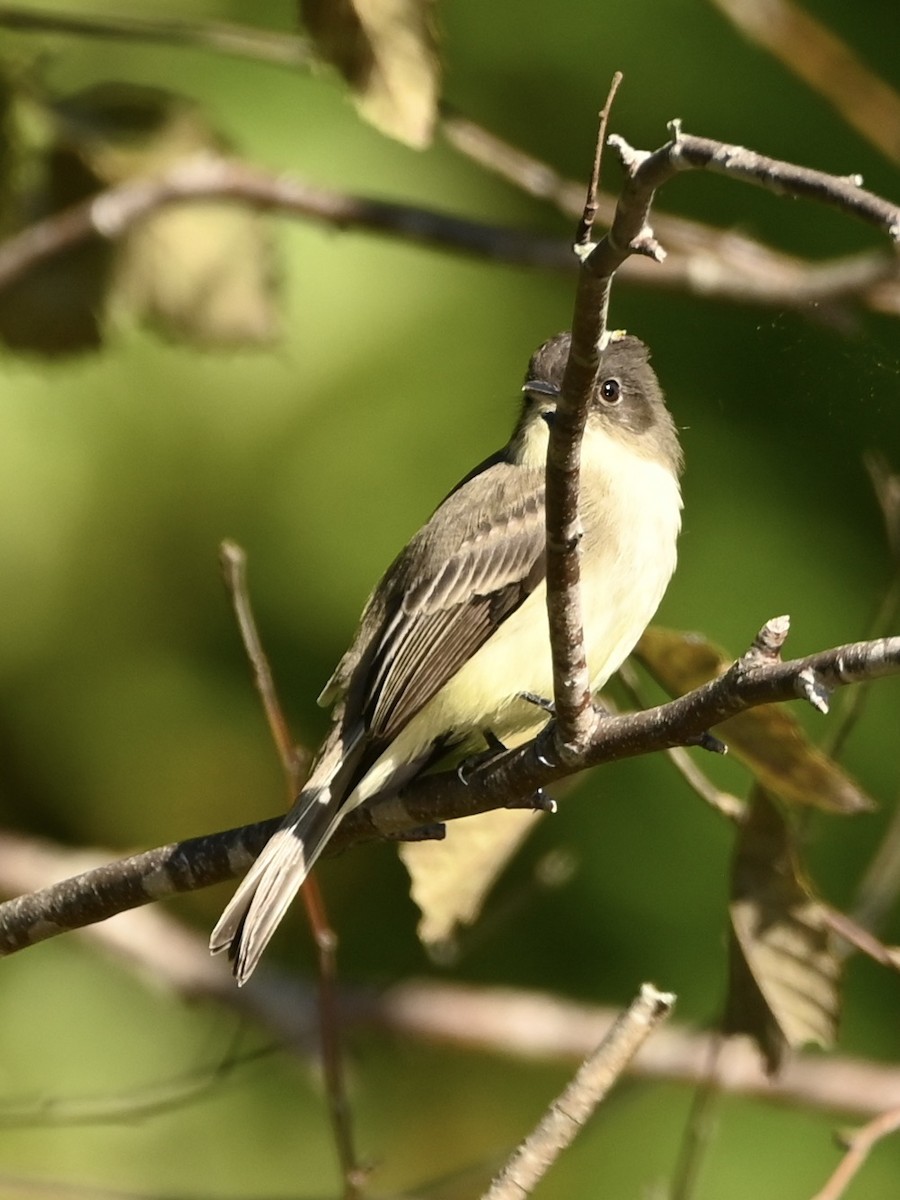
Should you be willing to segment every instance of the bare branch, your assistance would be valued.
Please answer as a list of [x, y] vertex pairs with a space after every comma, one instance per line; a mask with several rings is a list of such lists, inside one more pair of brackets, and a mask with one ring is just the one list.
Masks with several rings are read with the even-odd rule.
[[[453, 770], [415, 780], [403, 794], [356, 809], [345, 818], [329, 846], [332, 854], [362, 841], [406, 835], [422, 827], [505, 806], [587, 767], [689, 743], [708, 728], [751, 707], [796, 699], [802, 694], [801, 676], [809, 671], [828, 688], [900, 673], [900, 636], [846, 645], [791, 661], [756, 661], [750, 653], [719, 677], [676, 700], [642, 711], [604, 718], [581, 757], [552, 765], [540, 751], [548, 733], [469, 772], [464, 783]], [[43, 890], [0, 904], [0, 956], [169, 895], [197, 889], [238, 876], [245, 871], [281, 822], [275, 819], [162, 847], [96, 869]]]
[[305, 781], [305, 775], [311, 756], [295, 744], [291, 736], [278, 697], [270, 665], [262, 645], [253, 615], [246, 584], [246, 556], [244, 550], [233, 541], [227, 540], [220, 545], [220, 562], [247, 656], [253, 669], [255, 684], [286, 780], [289, 804], [297, 794]]
[[232, 23], [152, 18], [72, 15], [68, 13], [27, 9], [12, 5], [0, 5], [0, 27], [19, 32], [64, 34], [72, 36], [206, 49], [219, 53], [289, 67], [311, 67], [318, 60], [314, 50], [306, 40], [296, 35]]
[[616, 71], [613, 76], [606, 101], [599, 115], [599, 124], [593, 164], [586, 197], [575, 240], [576, 252], [584, 251], [589, 245], [598, 213], [602, 158], [602, 152], [606, 142], [606, 132], [612, 107], [623, 77], [621, 72]]
[[[814, 198], [876, 225], [894, 241], [900, 241], [900, 208], [860, 188], [861, 180], [840, 178], [762, 156], [743, 148], [685, 134], [676, 120], [670, 124], [671, 140], [653, 153], [634, 149], [622, 137], [611, 136], [627, 174], [609, 231], [593, 248], [575, 247], [582, 260], [576, 291], [570, 355], [550, 437], [547, 461], [546, 514], [547, 535], [546, 558], [547, 599], [557, 721], [552, 728], [552, 741], [544, 739], [542, 755], [566, 763], [579, 759], [595, 733], [599, 715], [592, 701], [584, 646], [580, 588], [580, 528], [578, 504], [581, 442], [592, 388], [606, 337], [606, 319], [613, 276], [626, 259], [637, 254], [662, 262], [665, 256], [649, 221], [656, 190], [682, 170], [704, 167], [785, 194]], [[800, 676], [805, 696], [824, 710], [827, 701], [818, 679], [806, 674]], [[578, 229], [583, 230], [595, 196], [589, 191], [587, 208]]]
[[0, 244], [0, 288], [5, 287], [39, 263], [90, 237], [120, 238], [145, 217], [167, 204], [215, 199], [245, 204], [263, 211], [307, 217], [340, 228], [363, 228], [411, 241], [499, 261], [556, 269], [571, 269], [571, 251], [559, 240], [468, 220], [412, 206], [346, 194], [260, 169], [236, 160], [204, 155], [187, 159], [159, 176], [138, 179], [110, 188], [92, 198], [34, 224]]
[[[225, 199], [267, 211], [309, 218], [341, 228], [359, 228], [445, 250], [528, 267], [569, 272], [576, 268], [566, 241], [459, 218], [432, 210], [341, 193], [230, 160], [207, 158], [183, 163], [154, 179], [124, 183], [30, 226], [0, 243], [0, 288], [6, 287], [38, 264], [91, 237], [121, 237], [145, 217], [168, 204], [194, 200]], [[836, 306], [858, 296], [873, 310], [900, 315], [900, 286], [897, 262], [889, 256], [872, 252], [819, 263], [806, 263], [739, 234], [668, 216], [658, 218], [658, 231], [671, 251], [664, 273], [650, 269], [651, 264], [635, 257], [623, 265], [623, 278], [637, 285], [688, 291], [733, 302], [799, 307], [811, 304]], [[604, 220], [612, 215], [612, 202], [601, 196], [599, 211]]]
[[[609, 1008], [580, 1004], [544, 993], [426, 981], [407, 981], [385, 989], [342, 989], [341, 1010], [345, 1022], [429, 1044], [507, 1056], [523, 1061], [578, 1061], [588, 1055], [610, 1028], [617, 1014]], [[248, 988], [236, 989], [226, 962], [209, 956], [206, 937], [189, 929], [160, 907], [138, 909], [84, 930], [80, 936], [148, 978], [160, 981], [189, 1001], [207, 997], [262, 1025], [287, 1050], [308, 1057], [313, 1051], [318, 1030], [317, 988], [264, 962]], [[746, 1039], [731, 1039], [720, 1046], [714, 1082], [723, 1092], [751, 1096], [764, 1101], [868, 1118], [900, 1105], [900, 1070], [893, 1066], [839, 1056], [795, 1055], [775, 1080], [764, 1074], [759, 1055]], [[659, 1031], [630, 1064], [629, 1075], [688, 1084], [709, 1083], [711, 1050], [722, 1039], [672, 1024]], [[69, 851], [17, 834], [0, 837], [0, 889], [38, 890], [50, 880], [88, 865], [84, 851]]]
[[560, 1153], [570, 1145], [591, 1114], [625, 1070], [639, 1049], [660, 1022], [670, 1014], [675, 1002], [674, 994], [660, 992], [652, 985], [644, 983], [638, 996], [627, 1010], [621, 1014], [594, 1052], [585, 1060], [574, 1078], [559, 1097], [553, 1102], [536, 1128], [518, 1148], [485, 1194], [484, 1200], [516, 1200], [530, 1194]]
[[[882, 253], [864, 253], [838, 259], [810, 262], [791, 256], [734, 229], [722, 229], [657, 210], [654, 223], [657, 235], [667, 249], [666, 270], [660, 273], [651, 262], [634, 257], [620, 267], [620, 279], [643, 286], [684, 290], [693, 294], [738, 302], [794, 307], [830, 304], [834, 306], [850, 297], [859, 295], [870, 308], [896, 315], [900, 312], [900, 269], [894, 256]], [[535, 198], [554, 204], [566, 217], [577, 219], [583, 208], [584, 184], [562, 177], [555, 169], [445, 106], [442, 130], [454, 148]], [[615, 212], [616, 197], [600, 194], [597, 198], [597, 216], [609, 225]]]
[[[861, 176], [840, 177], [760, 155], [743, 147], [725, 144], [709, 139], [683, 133], [678, 121], [669, 124], [674, 138], [667, 149], [669, 161], [674, 170], [707, 169], [760, 186], [778, 194], [812, 199], [838, 209], [874, 226], [896, 243], [900, 241], [900, 207], [862, 188]], [[627, 149], [626, 144], [619, 138], [620, 153]], [[664, 174], [659, 180], [657, 186], [664, 182]]]
[[[344, 1200], [356, 1200], [365, 1174], [356, 1154], [350, 1105], [346, 1085], [337, 992], [337, 938], [329, 922], [322, 892], [316, 877], [310, 874], [303, 882], [301, 895], [318, 954], [319, 1022], [323, 1070], [329, 1111], [344, 1188]], [[224, 541], [220, 548], [220, 560], [247, 656], [252, 666], [256, 686], [279, 757], [287, 786], [287, 803], [291, 804], [304, 784], [310, 756], [294, 744], [277, 692], [270, 666], [259, 636], [247, 588], [246, 556], [242, 548], [232, 541]]]

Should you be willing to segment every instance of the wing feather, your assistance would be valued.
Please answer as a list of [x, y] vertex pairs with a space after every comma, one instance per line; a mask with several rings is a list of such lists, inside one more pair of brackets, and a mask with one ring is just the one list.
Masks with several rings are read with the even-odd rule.
[[[431, 520], [415, 538], [378, 587], [385, 594], [372, 605], [382, 613], [377, 629], [370, 629], [366, 649], [354, 648], [358, 671], [360, 713], [373, 739], [389, 742], [465, 663], [544, 578], [543, 473], [522, 479], [525, 468], [508, 466], [505, 471], [496, 467], [488, 479], [477, 475], [449, 498], [436, 515], [444, 517], [436, 530]], [[441, 512], [448, 504], [456, 509], [456, 513]]]

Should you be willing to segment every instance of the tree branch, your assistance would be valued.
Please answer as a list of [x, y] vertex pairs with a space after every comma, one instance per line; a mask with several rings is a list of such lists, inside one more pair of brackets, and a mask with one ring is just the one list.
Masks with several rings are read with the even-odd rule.
[[[576, 265], [564, 239], [538, 236], [524, 231], [467, 220], [432, 210], [338, 192], [234, 160], [207, 158], [182, 162], [159, 177], [123, 183], [25, 228], [0, 243], [0, 289], [7, 286], [44, 261], [92, 237], [120, 238], [145, 217], [171, 203], [220, 199], [253, 206], [261, 210], [307, 218], [340, 228], [358, 228], [443, 250], [528, 267], [573, 273]], [[859, 297], [873, 310], [900, 316], [900, 270], [892, 256], [871, 252], [813, 264], [780, 252], [737, 232], [722, 230], [668, 215], [657, 217], [657, 232], [671, 251], [664, 271], [651, 270], [649, 262], [634, 258], [620, 266], [621, 277], [634, 285], [686, 290], [697, 295], [741, 303], [798, 307], [829, 304], [835, 311], [850, 298]], [[565, 197], [565, 212], [571, 208], [572, 190], [583, 187], [556, 178], [547, 195]], [[612, 218], [613, 201], [599, 196], [599, 214], [603, 220]]]
[[[347, 1026], [379, 1030], [404, 1039], [466, 1051], [507, 1056], [520, 1061], [557, 1062], [582, 1060], [613, 1025], [615, 1011], [540, 992], [412, 979], [381, 989], [343, 987], [340, 1012]], [[145, 978], [154, 978], [190, 1002], [209, 998], [264, 1028], [287, 1052], [307, 1057], [314, 1055], [319, 1023], [317, 987], [264, 962], [248, 987], [236, 989], [227, 962], [209, 955], [206, 937], [188, 928], [159, 906], [138, 909], [85, 929], [79, 936]], [[793, 1055], [777, 1078], [766, 1076], [757, 1053], [746, 1038], [727, 1040], [670, 1023], [645, 1045], [628, 1070], [633, 1076], [692, 1085], [714, 1083], [722, 1092], [867, 1119], [900, 1104], [900, 1071], [894, 1066], [837, 1055]], [[85, 851], [68, 851], [23, 835], [0, 835], [0, 888], [32, 891], [86, 863]], [[714, 1078], [710, 1080], [711, 1038], [718, 1047]]]
[[572, 1081], [550, 1106], [536, 1128], [516, 1150], [484, 1195], [484, 1200], [516, 1200], [531, 1193], [561, 1153], [569, 1146], [592, 1113], [626, 1069], [647, 1038], [671, 1012], [675, 1002], [674, 994], [660, 992], [650, 984], [645, 984], [629, 1008], [620, 1014], [601, 1042], [582, 1064]]
[[[540, 752], [548, 734], [472, 769], [464, 783], [453, 770], [414, 781], [404, 793], [352, 811], [342, 823], [328, 849], [333, 853], [363, 841], [408, 835], [422, 827], [509, 805], [560, 779], [591, 766], [691, 743], [697, 736], [722, 721], [754, 706], [802, 698], [819, 708], [826, 694], [839, 686], [900, 673], [900, 636], [850, 644], [786, 662], [758, 648], [774, 630], [784, 630], [774, 621], [763, 629], [753, 648], [722, 675], [678, 699], [649, 709], [605, 718], [581, 755], [552, 765]], [[277, 817], [253, 825], [174, 843], [100, 867], [48, 888], [0, 904], [0, 958], [28, 946], [166, 896], [197, 889], [238, 876], [246, 870], [281, 821]]]

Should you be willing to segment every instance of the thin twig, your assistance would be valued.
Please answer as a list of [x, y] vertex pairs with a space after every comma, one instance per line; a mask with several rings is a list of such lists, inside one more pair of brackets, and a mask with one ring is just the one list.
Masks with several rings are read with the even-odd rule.
[[634, 1056], [653, 1031], [671, 1012], [675, 1002], [674, 994], [660, 992], [651, 984], [644, 984], [638, 996], [627, 1010], [622, 1013], [598, 1047], [584, 1062], [571, 1082], [549, 1108], [536, 1128], [517, 1149], [485, 1194], [483, 1200], [520, 1200], [531, 1193], [561, 1152], [569, 1146], [592, 1113], [626, 1069]]
[[[683, 290], [696, 295], [724, 299], [731, 302], [766, 304], [803, 308], [829, 306], [833, 317], [840, 303], [851, 297], [860, 295], [873, 310], [900, 314], [900, 291], [897, 259], [890, 254], [866, 252], [833, 260], [810, 262], [787, 254], [736, 229], [724, 229], [656, 210], [655, 225], [657, 236], [667, 249], [666, 270], [660, 273], [651, 262], [635, 257], [622, 265], [619, 276], [644, 286]], [[535, 198], [554, 205], [566, 217], [579, 219], [584, 203], [584, 184], [566, 178], [550, 166], [445, 105], [441, 129], [451, 145], [468, 158]], [[615, 196], [602, 194], [597, 197], [598, 217], [611, 224], [616, 206]]]
[[571, 250], [559, 239], [536, 236], [524, 231], [491, 225], [409, 205], [343, 193], [255, 167], [241, 161], [205, 154], [187, 158], [159, 176], [140, 178], [113, 187], [30, 226], [0, 243], [0, 287], [5, 287], [38, 264], [91, 237], [120, 238], [148, 215], [169, 204], [215, 199], [243, 204], [261, 211], [305, 217], [338, 228], [362, 228], [417, 243], [494, 260], [555, 269], [571, 269]]
[[616, 71], [613, 76], [606, 101], [599, 115], [599, 123], [593, 164], [584, 204], [575, 241], [576, 252], [580, 254], [587, 249], [592, 237], [594, 225], [597, 218], [601, 175], [602, 153], [606, 143], [606, 133], [610, 114], [615, 97], [623, 77], [621, 72]]
[[[666, 756], [687, 784], [700, 799], [720, 815], [737, 824], [744, 817], [746, 806], [737, 796], [719, 789], [693, 759], [685, 747], [672, 747], [666, 751]], [[618, 672], [620, 682], [637, 709], [646, 709], [647, 702], [641, 691], [636, 673], [630, 660], [626, 660]]]
[[[115, 186], [84, 202], [36, 222], [0, 243], [0, 288], [4, 288], [41, 263], [92, 237], [120, 238], [145, 217], [169, 204], [217, 199], [320, 222], [340, 228], [357, 228], [446, 251], [533, 268], [572, 272], [577, 268], [567, 241], [459, 218], [450, 214], [333, 191], [234, 161], [207, 157], [183, 162], [152, 180], [142, 179]], [[660, 233], [674, 249], [664, 272], [652, 271], [643, 259], [630, 259], [620, 269], [631, 283], [719, 298], [734, 302], [806, 309], [813, 304], [823, 315], [840, 315], [840, 304], [860, 296], [871, 309], [900, 316], [900, 292], [897, 264], [889, 255], [870, 252], [822, 263], [808, 263], [765, 246], [735, 232], [715, 229], [670, 216], [658, 221]], [[600, 216], [612, 218], [612, 201], [600, 203]]]
[[839, 1200], [879, 1140], [900, 1130], [900, 1108], [894, 1108], [883, 1113], [847, 1138], [843, 1139], [848, 1146], [847, 1152], [830, 1178], [822, 1189], [814, 1196], [812, 1200]]
[[294, 68], [313, 66], [318, 58], [309, 42], [295, 34], [269, 31], [253, 26], [222, 22], [116, 16], [86, 16], [0, 4], [0, 27], [19, 32], [60, 34], [71, 36], [167, 45], [177, 48], [202, 48], [222, 54]]
[[702, 1164], [712, 1141], [716, 1116], [719, 1110], [722, 1091], [718, 1081], [720, 1058], [726, 1043], [721, 1034], [717, 1032], [710, 1035], [707, 1065], [705, 1075], [698, 1083], [692, 1099], [684, 1131], [680, 1143], [678, 1156], [666, 1200], [689, 1200], [695, 1194]]
[[287, 782], [289, 799], [293, 800], [303, 785], [310, 757], [306, 751], [294, 743], [280, 704], [269, 662], [261, 643], [250, 603], [246, 575], [246, 555], [242, 547], [227, 539], [220, 545], [220, 562], [228, 591], [231, 598], [246, 654], [253, 670], [254, 681]]
[[[359, 1165], [354, 1143], [351, 1111], [347, 1094], [337, 994], [337, 938], [329, 923], [323, 897], [317, 879], [310, 874], [300, 890], [318, 954], [320, 1033], [326, 1095], [344, 1187], [344, 1200], [354, 1200], [359, 1194], [364, 1174]], [[245, 551], [233, 541], [224, 541], [220, 548], [220, 559], [247, 656], [253, 669], [254, 679], [279, 756], [286, 780], [288, 805], [294, 801], [305, 781], [310, 756], [297, 747], [291, 737], [278, 696], [270, 666], [257, 629], [247, 588]]]
[[[759, 186], [778, 194], [815, 200], [842, 211], [876, 228], [895, 243], [900, 242], [900, 207], [862, 188], [862, 179], [856, 175], [841, 177], [768, 157], [742, 147], [684, 133], [678, 121], [669, 123], [673, 139], [665, 149], [666, 166], [661, 160], [655, 165], [662, 169], [656, 185], [664, 183], [669, 170], [706, 169]], [[625, 144], [619, 139], [620, 149]]]

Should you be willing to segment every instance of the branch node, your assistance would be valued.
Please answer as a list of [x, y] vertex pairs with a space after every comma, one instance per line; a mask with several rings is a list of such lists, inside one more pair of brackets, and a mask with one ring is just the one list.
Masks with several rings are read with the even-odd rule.
[[776, 662], [780, 661], [781, 650], [785, 643], [790, 629], [790, 618], [788, 614], [771, 619], [761, 628], [748, 651], [743, 657], [744, 665], [751, 665]]
[[613, 134], [607, 140], [607, 145], [616, 151], [623, 166], [628, 174], [633, 176], [641, 165], [651, 156], [650, 152], [638, 150], [631, 146], [621, 135]]
[[660, 264], [666, 259], [666, 252], [656, 239], [653, 230], [649, 225], [645, 225], [637, 236], [629, 244], [633, 253], [647, 257]]
[[823, 714], [827, 714], [829, 710], [830, 690], [819, 675], [811, 668], [806, 668], [797, 675], [796, 684], [798, 695], [805, 699], [818, 711]]

